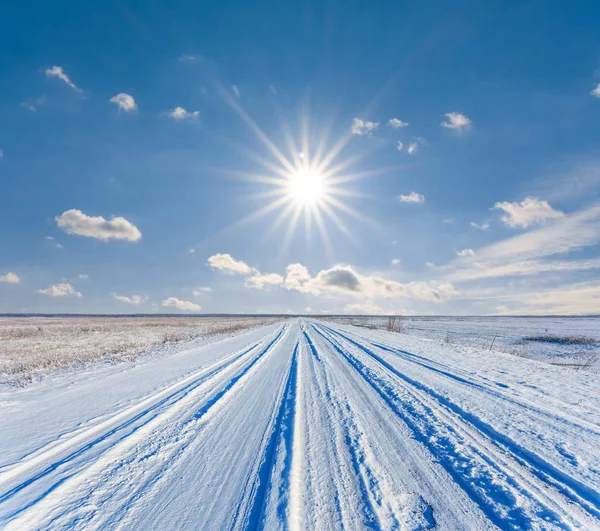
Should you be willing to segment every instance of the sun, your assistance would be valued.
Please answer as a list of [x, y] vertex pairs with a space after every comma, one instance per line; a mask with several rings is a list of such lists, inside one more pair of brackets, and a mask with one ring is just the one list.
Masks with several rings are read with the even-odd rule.
[[290, 175], [288, 186], [288, 193], [290, 198], [298, 205], [307, 206], [316, 205], [323, 202], [326, 197], [326, 191], [325, 180], [322, 174], [313, 170], [304, 169]]

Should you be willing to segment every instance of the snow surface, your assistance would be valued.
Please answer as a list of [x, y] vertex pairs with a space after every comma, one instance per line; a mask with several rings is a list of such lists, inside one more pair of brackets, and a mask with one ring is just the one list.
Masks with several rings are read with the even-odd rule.
[[0, 391], [0, 525], [8, 529], [448, 529], [600, 529], [600, 375], [594, 372], [574, 371], [504, 354], [410, 336], [307, 319], [298, 319], [251, 330], [221, 341], [138, 362], [54, 376], [24, 388]]

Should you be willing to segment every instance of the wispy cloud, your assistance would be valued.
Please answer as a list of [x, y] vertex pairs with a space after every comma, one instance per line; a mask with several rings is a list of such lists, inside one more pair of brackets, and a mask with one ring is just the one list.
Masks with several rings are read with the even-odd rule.
[[71, 284], [67, 282], [52, 285], [45, 289], [38, 290], [38, 293], [54, 297], [60, 297], [69, 296], [82, 297], [81, 293], [75, 290]]
[[201, 306], [197, 304], [190, 301], [186, 301], [173, 297], [166, 298], [162, 302], [162, 307], [173, 308], [184, 311], [201, 311]]
[[76, 209], [71, 209], [56, 217], [55, 219], [59, 228], [63, 229], [67, 234], [84, 236], [106, 241], [111, 239], [131, 241], [137, 241], [143, 236], [137, 227], [123, 217], [112, 217], [109, 221], [101, 216], [88, 216], [81, 211]]
[[447, 224], [454, 224], [455, 222], [455, 221], [454, 217], [449, 217], [442, 220], [442, 223]]
[[488, 222], [486, 222], [479, 224], [475, 222], [471, 222], [470, 225], [471, 227], [476, 228], [480, 230], [486, 231], [487, 230], [491, 227], [490, 226]]
[[116, 104], [119, 108], [125, 112], [133, 112], [137, 110], [137, 105], [134, 99], [131, 95], [124, 93], [120, 93], [110, 98], [109, 102]]
[[402, 151], [404, 147], [404, 144], [400, 141], [396, 141], [395, 144], [395, 146], [398, 151]]
[[23, 108], [33, 113], [37, 112], [39, 107], [45, 104], [46, 100], [45, 95], [40, 97], [32, 99], [34, 100], [29, 100], [21, 102], [20, 105]]
[[178, 61], [181, 62], [192, 62], [196, 60], [196, 56], [193, 55], [183, 54], [178, 57]]
[[7, 273], [1, 276], [0, 277], [0, 282], [7, 283], [15, 284], [19, 284], [20, 283], [20, 279], [18, 275], [16, 273], [12, 272], [7, 272]]
[[256, 274], [252, 276], [246, 278], [245, 285], [250, 288], [257, 289], [264, 289], [268, 288], [272, 286], [280, 286], [284, 284], [284, 279], [281, 275], [274, 273], [269, 273], [267, 274]]
[[462, 249], [464, 250], [457, 251], [456, 254], [459, 257], [475, 256], [475, 252], [471, 249]]
[[169, 111], [166, 111], [167, 116], [172, 119], [179, 121], [189, 119], [198, 119], [200, 115], [200, 111], [193, 111], [191, 112], [182, 107], [178, 106], [173, 109]]
[[420, 137], [416, 139], [411, 141], [408, 145], [407, 152], [408, 154], [412, 154], [416, 153], [425, 142], [426, 141], [422, 138]]
[[516, 228], [520, 227], [525, 228], [535, 224], [541, 224], [553, 219], [562, 218], [566, 215], [563, 212], [553, 209], [547, 201], [532, 197], [528, 197], [521, 202], [499, 202], [495, 204], [493, 208], [497, 210], [501, 210], [505, 212], [501, 219], [508, 226], [512, 228]]
[[590, 96], [591, 95], [597, 98], [600, 98], [600, 83], [598, 83], [596, 87], [590, 92]]
[[237, 98], [240, 98], [241, 96], [240, 90], [238, 86], [234, 84], [234, 85], [231, 86], [231, 89], [234, 94]]
[[391, 264], [394, 265], [399, 265], [401, 263], [401, 259], [399, 258], [394, 258], [391, 260]]
[[353, 135], [363, 136], [372, 134], [373, 131], [376, 130], [380, 123], [377, 122], [365, 121], [358, 118], [354, 118], [352, 124], [351, 131]]
[[408, 126], [409, 124], [399, 119], [394, 117], [388, 121], [388, 125], [396, 129]]
[[425, 200], [425, 196], [416, 192], [412, 191], [410, 194], [406, 195], [398, 195], [397, 198], [400, 202], [413, 203], [423, 203]]
[[445, 114], [446, 120], [439, 124], [443, 127], [455, 130], [460, 132], [465, 130], [471, 126], [472, 122], [466, 115], [456, 112], [450, 112]]
[[212, 292], [212, 288], [208, 287], [198, 287], [192, 291], [192, 294], [195, 296], [199, 296], [207, 293], [211, 293]]
[[355, 303], [347, 304], [344, 308], [344, 312], [349, 314], [358, 315], [384, 315], [386, 312], [372, 301], [367, 301], [363, 303]]
[[76, 92], [80, 93], [83, 91], [73, 83], [69, 76], [65, 73], [64, 69], [60, 66], [54, 66], [51, 68], [45, 69], [45, 73], [47, 77], [55, 77], [61, 80], [65, 83]]
[[123, 295], [113, 294], [113, 298], [118, 301], [121, 302], [134, 305], [138, 305], [142, 303], [145, 299], [146, 298], [140, 295], [135, 295], [127, 296]]

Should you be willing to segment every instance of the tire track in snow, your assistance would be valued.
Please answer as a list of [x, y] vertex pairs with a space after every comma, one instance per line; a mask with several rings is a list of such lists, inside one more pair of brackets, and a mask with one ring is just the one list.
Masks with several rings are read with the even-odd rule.
[[[584, 430], [595, 435], [600, 435], [600, 429], [597, 424], [589, 422], [584, 419], [576, 418], [569, 415], [560, 415], [553, 411], [547, 410], [525, 399], [511, 397], [486, 384], [479, 383], [469, 376], [459, 376], [444, 369], [444, 365], [414, 353], [401, 349], [392, 347], [362, 338], [366, 342], [375, 347], [391, 353], [410, 363], [417, 365], [435, 373], [464, 385], [475, 388], [501, 400], [508, 402], [517, 406], [527, 408], [537, 415], [541, 415], [554, 421], [558, 421], [570, 427], [574, 427], [578, 429]], [[345, 331], [346, 335], [350, 333]]]
[[[289, 326], [285, 325], [282, 329], [261, 341], [205, 369], [200, 370], [159, 392], [124, 410], [115, 416], [85, 430], [49, 449], [14, 465], [9, 465], [6, 474], [13, 478], [18, 478], [34, 468], [34, 475], [23, 480], [0, 496], [0, 508], [21, 492], [56, 472], [57, 479], [33, 498], [5, 514], [0, 513], [0, 522], [12, 520], [29, 509], [37, 509], [38, 504], [70, 480], [78, 482], [78, 473], [84, 467], [90, 467], [90, 460], [98, 462], [104, 454], [112, 451], [127, 443], [138, 430], [154, 428], [167, 421], [189, 403], [193, 406], [194, 391], [200, 392], [209, 384], [230, 369], [234, 374], [223, 388], [210, 397], [184, 424], [184, 426], [193, 421], [198, 422], [274, 345], [281, 337]], [[97, 449], [99, 451], [86, 461], [73, 462], [104, 442], [111, 443]], [[55, 461], [47, 462], [62, 452], [68, 454]], [[60, 469], [73, 464], [74, 471], [64, 472]], [[42, 470], [35, 473], [35, 467], [41, 464]], [[4, 477], [0, 474], [0, 484], [4, 483]], [[239, 365], [242, 372], [234, 373]], [[115, 419], [122, 422], [115, 425]], [[255, 352], [260, 345], [264, 346]], [[111, 440], [112, 435], [118, 436]]]
[[[246, 486], [244, 500], [239, 505], [234, 518], [232, 529], [261, 529], [264, 525], [265, 511], [272, 489], [276, 489], [284, 493], [288, 491], [290, 486], [291, 469], [296, 395], [298, 373], [297, 366], [299, 343], [297, 342], [294, 348], [287, 377], [282, 385], [281, 398], [273, 412], [272, 420], [265, 433], [265, 441], [264, 448], [256, 464], [256, 469], [251, 476], [251, 482]], [[278, 455], [281, 450], [285, 452], [284, 468], [281, 472], [278, 482], [275, 477], [277, 471], [276, 467]], [[281, 506], [278, 511], [287, 515], [287, 510]]]
[[[496, 447], [496, 442], [484, 433], [479, 434], [485, 438], [486, 449], [475, 439], [470, 441], [469, 432], [475, 431], [463, 414], [469, 418], [469, 414], [460, 410], [442, 421], [442, 426], [437, 426], [431, 421], [439, 416], [440, 404], [433, 408], [419, 396], [415, 396], [415, 389], [410, 387], [411, 383], [422, 385], [401, 374], [374, 353], [331, 328], [320, 325], [316, 329], [351, 364], [386, 402], [391, 409], [410, 427], [417, 440], [424, 444], [453, 478], [494, 523], [502, 528], [522, 529], [531, 527], [541, 520], [550, 523], [559, 528], [568, 528], [562, 518], [581, 520], [584, 526], [590, 522], [589, 517], [569, 511], [569, 503], [546, 495], [545, 488], [532, 478], [528, 467], [519, 466], [519, 461], [502, 449], [493, 453], [490, 458], [488, 447]], [[391, 386], [367, 365], [346, 350], [335, 340], [335, 336], [340, 337], [356, 347], [401, 381], [402, 389]], [[517, 502], [519, 496], [528, 498], [533, 505], [537, 505], [536, 514], [530, 515]], [[460, 451], [468, 447], [476, 452], [470, 456]], [[524, 486], [513, 479], [513, 474], [520, 478]], [[512, 457], [512, 463], [506, 463], [508, 457]], [[403, 396], [398, 396], [398, 391], [404, 391]], [[503, 484], [497, 483], [500, 477]]]

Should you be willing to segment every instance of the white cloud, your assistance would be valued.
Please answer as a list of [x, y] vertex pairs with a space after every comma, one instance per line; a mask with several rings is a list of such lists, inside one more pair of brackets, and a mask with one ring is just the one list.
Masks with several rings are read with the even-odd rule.
[[504, 223], [511, 228], [515, 228], [519, 227], [526, 228], [534, 224], [541, 224], [553, 219], [564, 218], [565, 214], [552, 208], [548, 202], [534, 197], [528, 197], [520, 203], [516, 202], [511, 203], [507, 202], [498, 202], [494, 205], [493, 209], [505, 211], [505, 214], [501, 218]]
[[174, 297], [170, 297], [162, 301], [162, 306], [165, 307], [174, 308], [185, 311], [201, 311], [201, 306], [192, 302], [188, 301], [184, 301]]
[[166, 113], [170, 118], [178, 121], [188, 119], [198, 119], [200, 115], [199, 111], [195, 111], [191, 112], [182, 107], [178, 106], [171, 110], [166, 112]]
[[395, 117], [391, 119], [388, 122], [389, 125], [396, 129], [408, 126], [409, 124]]
[[190, 55], [182, 54], [182, 55], [178, 57], [178, 61], [181, 62], [191, 62], [196, 60], [196, 56], [192, 55]]
[[113, 294], [113, 298], [118, 301], [130, 304], [137, 305], [138, 305], [145, 301], [146, 298], [139, 295], [125, 296], [123, 295]]
[[393, 258], [391, 261], [391, 264], [394, 265], [399, 265], [401, 263], [401, 259], [397, 258]]
[[54, 239], [54, 237], [50, 236], [45, 236], [45, 239], [49, 241], [53, 241]]
[[404, 144], [400, 141], [396, 141], [395, 144], [395, 146], [398, 151], [402, 151], [404, 147]]
[[237, 98], [240, 98], [241, 94], [238, 86], [234, 84], [234, 85], [231, 86], [231, 89], [234, 94]]
[[458, 257], [464, 257], [471, 256], [475, 256], [475, 252], [471, 249], [464, 249], [462, 250], [456, 252], [456, 253]]
[[264, 274], [242, 262], [237, 261], [228, 254], [211, 256], [209, 262], [214, 268], [241, 274], [247, 277], [245, 283], [247, 287], [262, 289], [269, 286], [281, 286], [291, 291], [297, 291], [305, 294], [330, 296], [339, 295], [355, 297], [362, 299], [392, 298], [403, 297], [414, 298], [439, 303], [446, 298], [459, 294], [449, 282], [439, 283], [435, 281], [425, 282], [412, 282], [405, 284], [377, 276], [359, 274], [351, 265], [338, 264], [328, 269], [319, 271], [314, 277], [310, 275], [306, 267], [297, 263], [287, 265], [285, 278], [275, 273]]
[[423, 203], [425, 200], [425, 196], [421, 194], [417, 193], [414, 191], [407, 195], [398, 195], [397, 198], [400, 202], [415, 203]]
[[137, 106], [134, 99], [131, 95], [124, 93], [120, 93], [109, 99], [109, 102], [114, 103], [118, 106], [120, 110], [127, 112], [132, 112], [137, 110]]
[[1, 160], [4, 156], [4, 150], [0, 148], [0, 158]]
[[488, 222], [486, 222], [479, 224], [475, 222], [472, 222], [469, 224], [473, 227], [483, 231], [488, 230], [490, 226]]
[[273, 286], [283, 285], [285, 279], [280, 275], [275, 273], [261, 274], [258, 273], [253, 276], [246, 278], [245, 283], [246, 287], [257, 289], [264, 289]]
[[408, 154], [413, 154], [417, 152], [421, 145], [425, 143], [425, 140], [420, 137], [415, 140], [411, 141], [408, 146], [407, 151]]
[[12, 272], [8, 272], [4, 275], [0, 276], [0, 282], [16, 284], [20, 284], [20, 279], [18, 275], [16, 273]]
[[454, 217], [449, 217], [442, 220], [442, 223], [447, 224], [454, 224], [455, 222], [455, 221]]
[[503, 305], [496, 306], [496, 311], [500, 313], [505, 313], [509, 311], [509, 309], [508, 307]]
[[352, 134], [362, 136], [366, 135], [370, 135], [380, 124], [377, 122], [364, 121], [358, 118], [354, 118], [351, 129]]
[[310, 306], [306, 306], [304, 309], [304, 313], [309, 314], [311, 314], [313, 311], [311, 307]]
[[89, 275], [85, 274], [80, 274], [79, 273], [78, 278], [84, 280], [89, 279]]
[[357, 315], [381, 315], [385, 314], [384, 310], [378, 306], [372, 301], [368, 301], [363, 303], [357, 303], [347, 304], [344, 308], [344, 312], [347, 313]]
[[67, 75], [62, 67], [58, 66], [54, 66], [51, 68], [45, 69], [45, 73], [47, 77], [56, 77], [61, 80], [78, 93], [83, 91], [75, 85]]
[[224, 253], [219, 253], [208, 258], [208, 263], [213, 269], [217, 269], [229, 274], [234, 274], [251, 275], [257, 271], [250, 267], [244, 262], [235, 260], [230, 254]]
[[451, 112], [444, 115], [448, 120], [441, 122], [441, 126], [446, 128], [453, 129], [460, 132], [468, 128], [472, 123], [470, 119], [466, 115], [456, 112]]
[[600, 83], [598, 83], [596, 87], [590, 92], [590, 96], [591, 95], [597, 98], [600, 98]]
[[195, 289], [192, 292], [194, 296], [199, 296], [205, 293], [209, 293], [212, 292], [212, 288], [208, 287], [199, 287]]
[[535, 275], [542, 272], [553, 271], [572, 271], [596, 268], [598, 264], [595, 260], [565, 261], [541, 260], [556, 254], [565, 254], [571, 251], [600, 244], [600, 203], [586, 209], [557, 219], [555, 223], [538, 228], [478, 249], [476, 257], [469, 256], [456, 259], [444, 268], [450, 272], [444, 277], [451, 281], [470, 281], [483, 278], [490, 278], [517, 275]]
[[70, 296], [81, 297], [82, 295], [80, 292], [76, 291], [70, 283], [65, 282], [52, 285], [45, 289], [38, 290], [38, 293], [43, 294], [54, 297]]
[[132, 241], [136, 241], [140, 239], [142, 235], [138, 228], [123, 217], [112, 217], [109, 221], [101, 216], [88, 216], [81, 211], [76, 209], [71, 209], [56, 217], [55, 219], [59, 228], [63, 229], [68, 234], [90, 237], [106, 241], [112, 239]]

